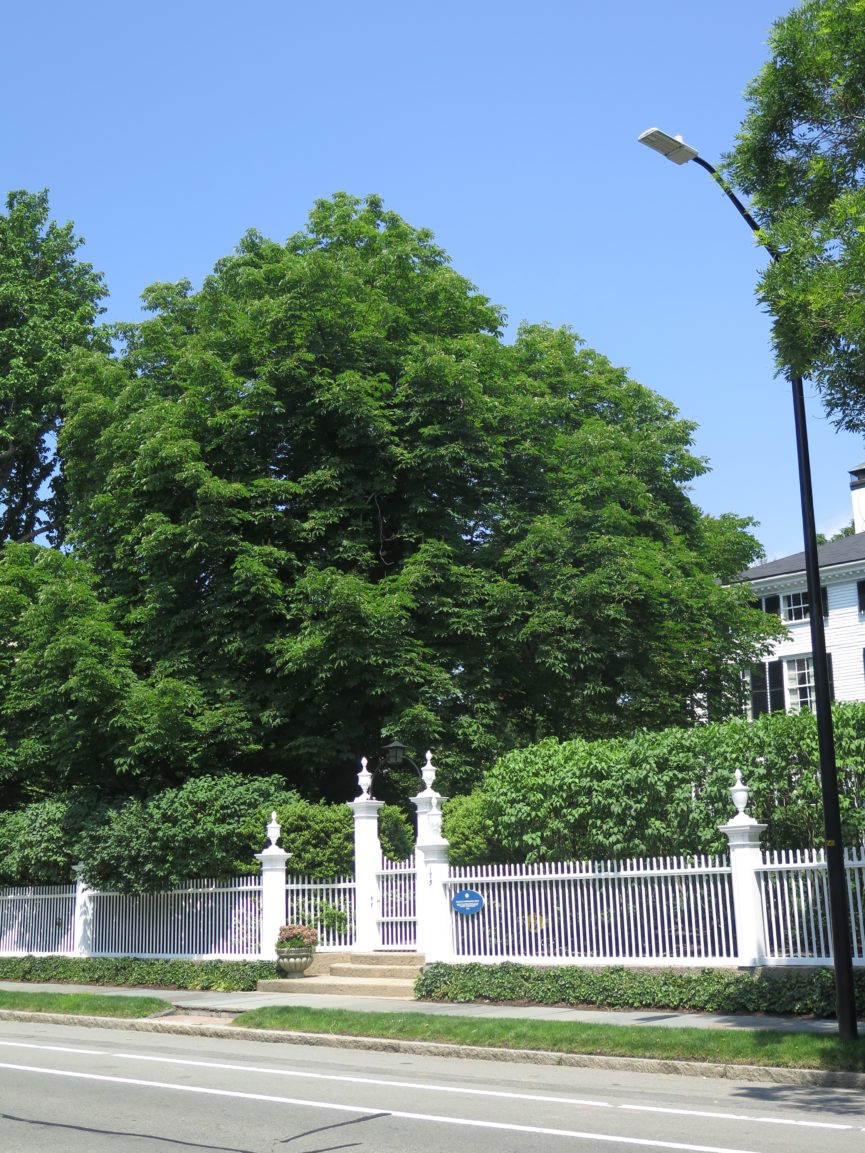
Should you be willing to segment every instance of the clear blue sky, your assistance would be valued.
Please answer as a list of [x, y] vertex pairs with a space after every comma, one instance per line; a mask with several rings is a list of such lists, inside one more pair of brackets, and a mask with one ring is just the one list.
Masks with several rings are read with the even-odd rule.
[[[789, 385], [774, 377], [767, 319], [753, 296], [762, 257], [735, 211], [697, 166], [676, 167], [636, 143], [637, 134], [653, 124], [682, 135], [712, 161], [731, 145], [744, 113], [743, 88], [765, 60], [767, 28], [790, 7], [779, 0], [731, 0], [725, 5], [674, 0], [398, 2], [153, 0], [147, 3], [46, 1], [5, 7], [0, 52], [0, 95], [4, 112], [0, 165], [3, 189], [50, 187], [54, 216], [75, 221], [89, 260], [106, 274], [109, 319], [134, 319], [146, 284], [188, 276], [196, 285], [250, 226], [279, 241], [302, 227], [313, 201], [341, 189], [360, 195], [375, 191], [412, 224], [431, 228], [459, 271], [508, 312], [512, 332], [521, 319], [570, 325], [589, 343], [700, 424], [695, 444], [713, 470], [694, 485], [693, 497], [705, 510], [754, 516], [769, 557], [800, 550], [802, 538]], [[847, 468], [865, 459], [861, 439], [834, 433], [811, 389], [808, 405], [818, 528], [830, 533], [851, 518]]]

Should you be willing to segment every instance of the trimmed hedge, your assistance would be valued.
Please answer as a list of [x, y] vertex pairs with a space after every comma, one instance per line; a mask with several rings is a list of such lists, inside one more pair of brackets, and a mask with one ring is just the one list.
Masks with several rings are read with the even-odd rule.
[[0, 980], [31, 982], [50, 982], [188, 989], [192, 990], [241, 991], [255, 991], [258, 980], [272, 979], [277, 976], [275, 961], [209, 961], [141, 959], [127, 957], [97, 958], [28, 955], [23, 957], [0, 958]]
[[[835, 1013], [835, 983], [831, 969], [741, 971], [725, 969], [696, 970], [556, 967], [538, 967], [507, 962], [493, 965], [472, 963], [453, 965], [438, 963], [428, 966], [416, 981], [415, 994], [418, 999], [452, 1002], [527, 1002], [543, 1005], [592, 1006], [607, 1008], [685, 1010], [730, 1014], [759, 1013], [783, 1015], [833, 1017]], [[854, 970], [855, 995], [858, 1006], [865, 1006], [865, 969]]]
[[[507, 962], [499, 964], [431, 964], [417, 979], [414, 992], [418, 1000], [457, 1002], [526, 1002], [545, 1005], [590, 1006], [623, 1009], [686, 1010], [728, 1014], [757, 1013], [797, 1016], [834, 1017], [835, 989], [831, 969], [745, 971], [724, 969], [695, 970], [555, 967], [538, 967]], [[51, 956], [12, 958], [0, 958], [0, 980], [230, 991], [254, 991], [258, 980], [274, 978], [275, 962], [169, 960]], [[865, 1007], [865, 970], [853, 970], [857, 1005]]]
[[[751, 724], [743, 717], [724, 722], [592, 741], [548, 739], [502, 756], [485, 775], [480, 790], [468, 798], [456, 798], [445, 805], [443, 835], [450, 841], [453, 863], [567, 861], [727, 852], [727, 840], [718, 828], [734, 815], [729, 791], [738, 767], [750, 791], [749, 814], [767, 825], [763, 847], [781, 849], [822, 846], [824, 838], [816, 720], [807, 710], [798, 715], [764, 714]], [[856, 846], [865, 838], [865, 701], [833, 705], [843, 843]]]

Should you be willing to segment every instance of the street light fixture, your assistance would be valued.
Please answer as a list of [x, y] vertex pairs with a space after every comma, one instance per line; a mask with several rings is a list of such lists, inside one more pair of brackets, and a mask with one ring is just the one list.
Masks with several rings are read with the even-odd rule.
[[[823, 620], [803, 386], [802, 377], [791, 374], [806, 565], [815, 695], [815, 706], [823, 802], [830, 913], [836, 989], [836, 1012], [841, 1040], [855, 1040], [858, 1035], [853, 980], [847, 883], [845, 878], [834, 738]], [[678, 165], [693, 161], [710, 173], [753, 231], [760, 234], [760, 227], [714, 167], [678, 136], [671, 136], [653, 127], [637, 137], [639, 141]], [[763, 239], [763, 243], [773, 260], [779, 260], [779, 253]]]
[[382, 748], [385, 758], [386, 764], [392, 768], [399, 767], [405, 760], [422, 780], [421, 768], [406, 756], [407, 747], [396, 739]]

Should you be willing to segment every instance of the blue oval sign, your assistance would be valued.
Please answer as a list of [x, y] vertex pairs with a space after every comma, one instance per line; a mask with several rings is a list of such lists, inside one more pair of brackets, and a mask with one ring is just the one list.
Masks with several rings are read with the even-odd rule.
[[476, 891], [469, 889], [464, 889], [455, 893], [452, 899], [452, 906], [455, 911], [463, 915], [470, 915], [478, 912], [484, 907], [484, 900], [481, 894]]

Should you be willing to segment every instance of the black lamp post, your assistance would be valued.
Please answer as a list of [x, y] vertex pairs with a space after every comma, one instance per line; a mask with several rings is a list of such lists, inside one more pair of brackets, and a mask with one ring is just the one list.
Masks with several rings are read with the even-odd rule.
[[[845, 876], [837, 779], [837, 772], [827, 664], [811, 478], [802, 377], [791, 374], [805, 553], [814, 678], [816, 716], [823, 803], [830, 914], [836, 988], [836, 1012], [841, 1040], [856, 1040], [857, 1025], [853, 978], [847, 884]], [[754, 232], [760, 232], [759, 226], [714, 167], [679, 137], [672, 137], [654, 128], [640, 134], [639, 141], [679, 165], [693, 161], [710, 173]], [[773, 260], [779, 260], [779, 252], [763, 242]]]

